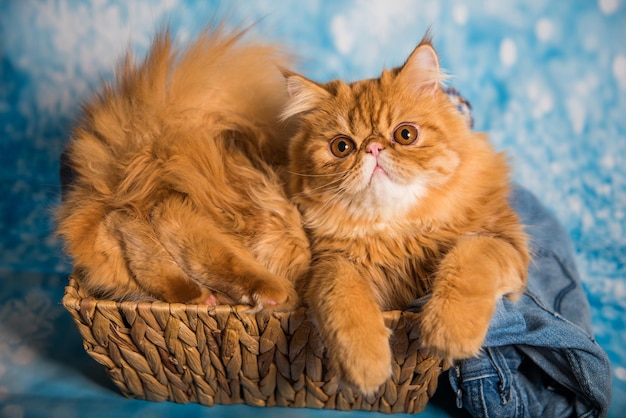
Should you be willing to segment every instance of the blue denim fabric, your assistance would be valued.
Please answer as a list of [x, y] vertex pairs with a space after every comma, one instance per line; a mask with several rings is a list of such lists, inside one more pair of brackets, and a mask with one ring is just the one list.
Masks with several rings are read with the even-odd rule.
[[537, 200], [530, 192], [516, 186], [511, 202], [524, 223], [530, 236], [534, 260], [530, 266], [528, 288], [519, 302], [513, 303], [505, 299], [499, 301], [480, 357], [459, 362], [449, 373], [450, 382], [457, 395], [457, 405], [465, 408], [474, 417], [603, 417], [607, 415], [611, 394], [611, 375], [608, 357], [592, 337], [589, 305], [576, 269], [567, 235], [558, 222]]

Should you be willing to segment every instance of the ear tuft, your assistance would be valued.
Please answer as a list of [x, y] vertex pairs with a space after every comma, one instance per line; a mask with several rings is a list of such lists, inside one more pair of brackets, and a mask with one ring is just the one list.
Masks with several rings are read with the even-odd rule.
[[314, 109], [320, 101], [329, 98], [330, 94], [323, 87], [312, 81], [292, 72], [282, 70], [286, 80], [286, 85], [289, 96], [289, 99], [281, 115], [281, 120], [285, 120], [295, 115], [309, 111]]
[[439, 66], [439, 62], [437, 54], [432, 46], [430, 32], [427, 32], [423, 39], [407, 60], [401, 69], [398, 76], [401, 82], [416, 92], [426, 92], [434, 94], [440, 86], [440, 84], [445, 78]]

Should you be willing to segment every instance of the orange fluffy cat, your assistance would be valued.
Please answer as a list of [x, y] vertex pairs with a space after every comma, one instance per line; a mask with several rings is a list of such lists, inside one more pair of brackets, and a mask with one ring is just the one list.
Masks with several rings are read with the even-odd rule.
[[286, 197], [281, 182], [268, 163], [274, 158], [280, 158], [282, 147], [273, 148], [286, 134], [278, 118], [288, 95], [279, 67], [287, 65], [286, 57], [274, 46], [245, 41], [243, 32], [230, 33], [212, 26], [187, 48], [176, 48], [167, 30], [157, 35], [146, 58], [138, 64], [129, 54], [119, 67], [115, 83], [107, 86], [85, 105], [81, 122], [75, 129], [67, 151], [69, 165], [74, 175], [58, 213], [58, 229], [74, 262], [75, 274], [84, 290], [93, 296], [118, 300], [157, 300], [193, 303], [243, 303], [261, 307], [291, 308], [299, 302], [294, 283], [309, 267], [310, 253], [299, 213]]
[[442, 358], [452, 360], [477, 355], [485, 337], [497, 298], [506, 295], [515, 300], [524, 291], [529, 258], [526, 237], [516, 215], [507, 203], [509, 172], [504, 156], [493, 151], [484, 135], [472, 132], [463, 118], [440, 89], [441, 74], [437, 56], [427, 35], [401, 68], [383, 72], [380, 78], [349, 83], [338, 81], [319, 84], [296, 74], [287, 74], [287, 84], [291, 99], [283, 113], [284, 118], [298, 117], [299, 130], [290, 143], [289, 192], [302, 213], [303, 221], [311, 239], [312, 267], [304, 287], [303, 298], [313, 314], [333, 365], [345, 381], [366, 393], [373, 393], [390, 375], [391, 355], [388, 330], [383, 323], [382, 310], [403, 309], [416, 298], [429, 294], [415, 328], [420, 332], [423, 346]]

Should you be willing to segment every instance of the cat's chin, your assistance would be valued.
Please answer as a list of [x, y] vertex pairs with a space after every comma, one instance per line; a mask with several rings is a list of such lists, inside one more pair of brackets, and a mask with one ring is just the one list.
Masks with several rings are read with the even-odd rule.
[[363, 208], [374, 213], [371, 214], [384, 219], [388, 218], [393, 219], [404, 215], [417, 206], [427, 193], [428, 182], [424, 179], [417, 179], [410, 183], [406, 184], [401, 184], [391, 178], [384, 169], [376, 167], [372, 174], [368, 185], [364, 191], [366, 196], [363, 200]]

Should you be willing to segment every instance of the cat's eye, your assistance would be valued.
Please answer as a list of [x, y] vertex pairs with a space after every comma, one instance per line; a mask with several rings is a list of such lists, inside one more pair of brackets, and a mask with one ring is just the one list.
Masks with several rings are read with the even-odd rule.
[[397, 126], [393, 132], [393, 140], [397, 143], [401, 145], [410, 145], [414, 143], [417, 139], [419, 135], [419, 131], [418, 127], [412, 124], [408, 123], [403, 123]]
[[343, 158], [349, 155], [355, 148], [354, 142], [348, 137], [343, 135], [341, 135], [334, 138], [330, 141], [329, 146], [331, 152], [335, 157]]

